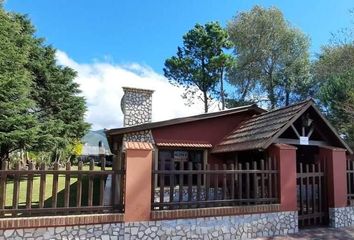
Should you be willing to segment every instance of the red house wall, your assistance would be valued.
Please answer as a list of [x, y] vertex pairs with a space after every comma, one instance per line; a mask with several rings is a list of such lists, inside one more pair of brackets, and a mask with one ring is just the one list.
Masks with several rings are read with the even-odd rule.
[[[174, 125], [158, 128], [152, 129], [153, 136], [156, 143], [169, 142], [199, 142], [212, 144], [213, 147], [218, 143], [228, 134], [238, 126], [243, 121], [255, 114], [254, 112], [245, 112], [221, 117], [208, 119], [186, 123]], [[209, 154], [208, 159], [208, 163], [217, 163], [220, 159], [216, 156]]]

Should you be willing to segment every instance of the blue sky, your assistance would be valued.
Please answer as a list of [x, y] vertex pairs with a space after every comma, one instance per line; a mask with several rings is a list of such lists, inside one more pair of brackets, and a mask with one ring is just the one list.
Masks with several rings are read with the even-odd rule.
[[[79, 85], [83, 95], [87, 101], [88, 110], [86, 114], [86, 119], [95, 129], [121, 127], [123, 118], [119, 103], [123, 94], [122, 86], [146, 88], [155, 90], [153, 97], [153, 121], [202, 113], [204, 108], [202, 101], [195, 101], [195, 105], [187, 106], [181, 96], [183, 89], [172, 86], [162, 74], [163, 66], [165, 59], [175, 54], [178, 45], [181, 45], [183, 35], [197, 23], [205, 23], [209, 21], [219, 21], [224, 27], [237, 12], [251, 9], [256, 4], [267, 7], [275, 6], [281, 9], [287, 19], [295, 26], [303, 30], [312, 40], [311, 53], [313, 58], [323, 44], [328, 43], [332, 33], [342, 28], [350, 26], [350, 17], [349, 10], [354, 8], [354, 0], [284, 0], [280, 1], [222, 0], [152, 0], [148, 1], [136, 0], [69, 0], [6, 0], [4, 7], [8, 10], [28, 14], [36, 28], [38, 36], [46, 38], [46, 42], [57, 48], [57, 60], [59, 64], [68, 66], [76, 70], [78, 74], [75, 80]], [[213, 100], [210, 104], [210, 111], [216, 111], [220, 109], [220, 102]], [[226, 89], [232, 94], [230, 86]]]
[[350, 20], [349, 9], [354, 8], [354, 0], [289, 0], [285, 1], [217, 0], [186, 0], [170, 1], [166, 0], [154, 1], [128, 0], [124, 1], [110, 0], [95, 1], [89, 0], [38, 0], [34, 1], [14, 0], [7, 0], [5, 5], [6, 9], [28, 14], [38, 30], [38, 35], [46, 38], [48, 43], [65, 52], [78, 62], [90, 62], [100, 60], [111, 61], [117, 63], [127, 63], [134, 62], [150, 66], [156, 71], [161, 73], [165, 59], [175, 53], [177, 45], [181, 44], [182, 35], [197, 23], [203, 23], [216, 20], [225, 25], [239, 11], [248, 10], [257, 4], [264, 6], [275, 6], [281, 9], [288, 20], [309, 35], [312, 41], [311, 53], [314, 54], [319, 51], [321, 45], [326, 44], [330, 37], [330, 33], [349, 25]]

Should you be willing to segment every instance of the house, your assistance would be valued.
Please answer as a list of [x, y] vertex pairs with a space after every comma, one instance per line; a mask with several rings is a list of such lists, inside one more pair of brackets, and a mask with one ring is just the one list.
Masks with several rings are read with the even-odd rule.
[[[246, 201], [250, 204], [270, 204], [280, 202], [280, 211], [294, 210], [298, 212], [299, 226], [325, 224], [332, 220], [328, 213], [347, 205], [346, 176], [337, 176], [337, 168], [345, 166], [348, 155], [354, 153], [317, 108], [313, 100], [309, 99], [289, 106], [269, 111], [263, 109], [254, 104], [216, 112], [151, 123], [152, 109], [151, 103], [153, 91], [133, 88], [124, 88], [124, 94], [121, 105], [124, 116], [124, 127], [106, 130], [106, 133], [112, 152], [118, 156], [123, 164], [127, 148], [143, 148], [148, 145], [153, 149], [153, 175], [152, 182], [154, 194], [152, 206], [152, 210], [182, 209], [185, 201], [194, 199], [205, 203], [198, 205], [205, 207], [210, 200], [220, 200], [226, 201], [238, 199], [241, 206]], [[215, 175], [210, 178], [206, 176], [214, 171], [218, 173], [225, 169], [224, 175], [215, 180]], [[240, 170], [240, 175], [236, 179], [228, 174], [227, 170]], [[203, 177], [195, 176], [187, 178], [188, 171], [199, 171]], [[279, 178], [272, 181], [271, 172], [275, 169], [279, 170]], [[181, 173], [171, 177], [173, 173], [179, 171]], [[263, 170], [265, 174], [256, 174]]]
[[[153, 91], [133, 88], [124, 88], [124, 95], [121, 102], [121, 107], [124, 114], [124, 124], [122, 128], [106, 130], [107, 144], [102, 141], [101, 146], [109, 146], [113, 155], [112, 167], [106, 167], [103, 148], [97, 148], [102, 168], [95, 168], [92, 160], [85, 169], [81, 160], [73, 169], [69, 161], [63, 170], [55, 162], [53, 169], [47, 169], [43, 163], [39, 170], [33, 168], [33, 162], [25, 172], [17, 164], [10, 170], [6, 162], [2, 164], [0, 171], [0, 234], [6, 237], [43, 236], [47, 239], [75, 237], [133, 239], [246, 239], [296, 233], [301, 227], [318, 226], [344, 227], [354, 225], [354, 161], [348, 158], [353, 152], [319, 111], [311, 99], [286, 107], [268, 111], [253, 105], [244, 106], [223, 111], [151, 123]], [[9, 206], [6, 200], [9, 194], [7, 182], [12, 184], [12, 200]], [[46, 183], [53, 183], [50, 198], [46, 200]], [[95, 142], [104, 138], [101, 131], [91, 138]], [[20, 193], [26, 191], [25, 205], [20, 202]], [[39, 193], [33, 187], [39, 184]], [[65, 187], [59, 190], [60, 185]]]
[[[157, 122], [151, 122], [152, 116], [152, 109], [151, 102], [153, 91], [133, 88], [124, 88], [125, 94], [121, 103], [124, 116], [124, 127], [106, 130], [107, 137], [112, 150], [116, 153], [123, 150], [123, 141], [142, 142], [151, 142], [159, 159], [176, 157], [183, 161], [183, 156], [175, 156], [182, 153], [190, 161], [196, 163], [211, 164], [245, 158], [244, 156], [256, 158], [263, 154], [273, 144], [290, 144], [298, 147], [300, 151], [305, 152], [309, 155], [317, 147], [332, 146], [346, 149], [348, 154], [354, 153], [338, 134], [333, 127], [320, 112], [311, 98], [307, 100], [290, 106], [270, 111], [266, 111], [254, 104], [217, 112], [209, 113]], [[182, 151], [188, 151], [188, 156]], [[316, 153], [314, 152], [311, 158], [315, 157]]]

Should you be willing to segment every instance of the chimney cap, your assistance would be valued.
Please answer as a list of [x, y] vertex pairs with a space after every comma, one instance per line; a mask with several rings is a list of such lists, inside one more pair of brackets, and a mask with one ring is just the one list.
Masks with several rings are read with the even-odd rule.
[[152, 94], [154, 91], [155, 90], [145, 89], [140, 88], [128, 87], [122, 87], [124, 92], [130, 91], [131, 92], [137, 92], [144, 93], [148, 93]]

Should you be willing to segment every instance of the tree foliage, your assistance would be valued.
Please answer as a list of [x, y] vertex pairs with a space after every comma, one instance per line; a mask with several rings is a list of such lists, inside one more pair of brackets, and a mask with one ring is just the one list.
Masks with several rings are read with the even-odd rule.
[[55, 58], [55, 48], [44, 44], [44, 40], [36, 37], [34, 28], [26, 16], [6, 12], [0, 5], [0, 125], [0, 161], [8, 158], [10, 153], [19, 149], [28, 151], [47, 152], [54, 154], [53, 159], [57, 158], [60, 151], [81, 138], [89, 126], [84, 120], [84, 115], [86, 108], [84, 98], [79, 96], [80, 91], [77, 84], [73, 81], [76, 75], [72, 69], [57, 65]]
[[[309, 55], [309, 39], [299, 30], [290, 25], [285, 19], [281, 11], [276, 8], [265, 9], [256, 5], [251, 11], [239, 13], [228, 25], [228, 30], [230, 38], [234, 45], [234, 53], [236, 58], [235, 65], [229, 70], [229, 81], [236, 87], [240, 102], [252, 100], [257, 101], [265, 99], [270, 102], [271, 108], [281, 105], [287, 105], [308, 95], [310, 91], [311, 84], [309, 72], [310, 68]], [[260, 88], [266, 94], [258, 95], [253, 92], [256, 88]]]
[[28, 35], [24, 34], [24, 29], [21, 23], [18, 22], [15, 17], [8, 14], [0, 8], [0, 98], [0, 159], [8, 158], [10, 152], [26, 147], [33, 143], [36, 139], [38, 131], [37, 122], [37, 118], [34, 113], [35, 103], [30, 97], [30, 91], [32, 84], [32, 77], [30, 71], [25, 67], [29, 60], [31, 45], [31, 39]]
[[230, 47], [230, 44], [227, 33], [217, 22], [212, 22], [204, 25], [196, 24], [194, 28], [187, 32], [183, 37], [183, 47], [178, 47], [176, 55], [170, 58], [165, 61], [164, 74], [170, 81], [173, 84], [184, 87], [185, 91], [185, 97], [192, 101], [196, 97], [196, 93], [199, 89], [203, 95], [201, 98], [204, 103], [204, 111], [208, 113], [208, 101], [216, 91], [216, 87], [218, 82], [222, 77], [225, 67], [230, 63], [230, 57], [223, 50]]
[[323, 47], [318, 59], [314, 63], [314, 77], [321, 86], [318, 97], [321, 101], [324, 110], [327, 116], [345, 138], [352, 148], [354, 145], [354, 40], [351, 44], [349, 43], [334, 45], [330, 45]]

